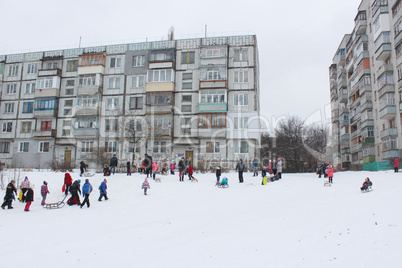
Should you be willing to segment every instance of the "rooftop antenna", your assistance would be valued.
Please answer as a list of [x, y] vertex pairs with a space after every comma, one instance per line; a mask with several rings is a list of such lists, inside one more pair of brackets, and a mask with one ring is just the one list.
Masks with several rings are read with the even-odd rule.
[[79, 48], [81, 48], [81, 42], [82, 36], [80, 36], [79, 44]]
[[205, 39], [207, 36], [207, 25], [205, 25]]
[[169, 41], [173, 41], [174, 39], [174, 32], [175, 30], [173, 26], [172, 25], [169, 29], [168, 35], [168, 39]]

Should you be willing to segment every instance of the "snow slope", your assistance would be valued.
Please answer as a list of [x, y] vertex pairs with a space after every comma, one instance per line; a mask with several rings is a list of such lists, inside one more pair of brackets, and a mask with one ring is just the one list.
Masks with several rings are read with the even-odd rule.
[[[32, 267], [310, 267], [401, 267], [400, 252], [402, 248], [402, 175], [391, 172], [339, 172], [334, 174], [334, 183], [332, 187], [323, 187], [323, 181], [314, 174], [283, 174], [282, 180], [262, 186], [260, 177], [252, 177], [251, 173], [245, 174], [245, 183], [240, 184], [235, 173], [223, 174], [229, 178], [229, 189], [215, 187], [215, 174], [196, 174], [199, 183], [179, 182], [177, 175], [160, 176], [162, 183], [152, 181], [148, 195], [144, 196], [141, 186], [145, 175], [134, 174], [130, 177], [120, 173], [107, 178], [109, 201], [98, 202], [98, 187], [103, 178], [100, 173], [89, 179], [95, 189], [91, 196], [91, 207], [81, 209], [76, 206], [52, 210], [43, 209], [40, 205], [40, 186], [43, 180], [48, 181], [50, 193], [47, 202], [56, 202], [63, 198], [62, 188], [64, 174], [60, 173], [35, 171], [23, 173], [35, 184], [35, 199], [30, 212], [24, 212], [24, 204], [15, 201], [13, 210], [0, 210], [0, 267], [10, 267], [24, 264]], [[359, 188], [367, 175], [373, 182], [373, 192], [361, 193]], [[80, 178], [76, 171], [72, 175], [74, 180]], [[2, 198], [5, 191], [0, 191]]]

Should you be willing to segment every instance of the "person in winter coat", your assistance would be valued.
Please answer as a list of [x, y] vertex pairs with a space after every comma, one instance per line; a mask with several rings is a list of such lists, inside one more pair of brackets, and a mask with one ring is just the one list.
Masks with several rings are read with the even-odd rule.
[[104, 197], [106, 201], [107, 199], [108, 201], [107, 192], [107, 181], [105, 178], [99, 187], [100, 193], [100, 195], [98, 201], [102, 201], [103, 196]]
[[274, 175], [277, 175], [277, 165], [276, 160], [273, 160], [272, 166], [272, 170]]
[[3, 204], [1, 206], [2, 209], [5, 209], [5, 206], [8, 206], [8, 209], [13, 209], [12, 204], [13, 198], [13, 194], [17, 195], [17, 191], [15, 185], [15, 180], [11, 180], [9, 184], [7, 185], [6, 189], [6, 193], [5, 195]]
[[192, 180], [193, 179], [193, 175], [194, 169], [191, 165], [188, 167], [188, 174], [189, 180]]
[[118, 160], [116, 156], [116, 154], [114, 154], [112, 158], [110, 160], [110, 170], [111, 174], [113, 171], [113, 175], [115, 174], [115, 170], [118, 164]]
[[127, 159], [127, 165], [126, 163], [127, 167], [127, 176], [131, 176], [131, 165], [130, 167], [131, 164], [129, 159]]
[[65, 195], [67, 195], [69, 191], [69, 189], [71, 186], [73, 182], [73, 180], [71, 176], [67, 171], [65, 174], [64, 180], [65, 188]]
[[184, 176], [186, 167], [185, 164], [184, 158], [182, 158], [179, 162], [178, 166], [179, 166], [180, 177], [180, 181], [184, 181]]
[[147, 178], [152, 176], [152, 163], [153, 165], [152, 157], [147, 154], [145, 154], [144, 164], [145, 166], [145, 172], [147, 176]]
[[26, 203], [24, 211], [28, 212], [31, 204], [34, 200], [34, 194], [33, 190], [31, 186], [30, 185], [26, 193], [26, 200], [25, 198]]
[[261, 172], [261, 173], [263, 179], [267, 174], [267, 170], [265, 166], [261, 169], [263, 170]]
[[175, 165], [176, 165], [174, 161], [172, 161], [172, 163], [170, 165], [170, 171], [171, 175], [174, 175]]
[[218, 184], [220, 182], [221, 172], [221, 168], [219, 165], [216, 170], [216, 174], [217, 182]]
[[82, 188], [82, 193], [84, 197], [84, 201], [82, 203], [80, 207], [82, 208], [85, 205], [83, 204], [87, 204], [88, 209], [90, 206], [89, 196], [93, 189], [91, 184], [89, 183], [89, 179], [86, 179], [84, 184]]
[[279, 179], [281, 179], [282, 169], [282, 162], [280, 158], [278, 158], [277, 167], [278, 180]]
[[150, 185], [146, 177], [142, 185], [142, 189], [144, 189], [144, 195], [147, 195], [147, 189], [150, 189]]
[[110, 169], [108, 165], [106, 164], [104, 164], [103, 172], [104, 176], [110, 176]]
[[367, 190], [369, 186], [372, 186], [372, 182], [370, 181], [368, 177], [367, 177], [364, 182], [361, 188], [361, 191], [366, 190]]
[[241, 183], [243, 183], [243, 173], [245, 168], [245, 164], [243, 162], [241, 158], [240, 161], [237, 163], [236, 167], [236, 171], [238, 171], [239, 181]]
[[25, 193], [27, 192], [30, 187], [30, 182], [28, 178], [29, 177], [25, 177], [24, 181], [21, 183], [20, 188], [22, 192], [22, 197], [21, 202], [25, 202], [26, 201], [26, 197]]
[[334, 172], [332, 165], [329, 165], [328, 168], [328, 173], [329, 183], [333, 183], [333, 170]]
[[400, 159], [396, 158], [394, 160], [394, 172], [397, 173], [398, 173], [399, 169], [399, 160]]
[[272, 169], [272, 162], [273, 161], [269, 160], [268, 167], [268, 172], [270, 175], [274, 173]]
[[162, 161], [161, 166], [162, 173], [163, 175], [167, 175], [168, 165], [167, 160], [165, 157]]
[[84, 161], [81, 161], [80, 164], [80, 177], [82, 177], [82, 174], [85, 173], [86, 167], [86, 165]]
[[81, 205], [80, 200], [79, 194], [80, 195], [81, 195], [80, 182], [81, 182], [80, 180], [76, 180], [70, 188], [69, 190], [72, 196], [71, 196], [69, 204], [70, 206], [73, 205], [74, 201], [75, 198], [77, 202], [78, 207], [79, 206]]
[[47, 187], [48, 183], [45, 181], [44, 181], [42, 186], [41, 187], [42, 202], [41, 203], [42, 206], [45, 205], [46, 198], [48, 193], [50, 194], [49, 190], [48, 189], [48, 185]]
[[153, 176], [153, 180], [155, 180], [157, 172], [158, 172], [159, 168], [159, 166], [157, 162], [155, 162], [157, 161], [153, 162], [152, 166]]
[[258, 172], [257, 169], [258, 165], [258, 161], [254, 158], [252, 163], [253, 171], [253, 176], [258, 176]]

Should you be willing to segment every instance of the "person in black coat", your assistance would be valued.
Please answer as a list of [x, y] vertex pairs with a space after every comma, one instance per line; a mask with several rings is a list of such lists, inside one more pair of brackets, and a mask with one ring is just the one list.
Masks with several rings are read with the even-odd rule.
[[221, 172], [221, 168], [219, 165], [216, 170], [216, 174], [217, 182], [218, 184], [220, 182]]
[[30, 211], [29, 209], [31, 204], [34, 200], [34, 193], [32, 188], [30, 187], [29, 187], [26, 193], [26, 205], [24, 211]]
[[79, 206], [81, 205], [79, 195], [81, 195], [80, 184], [80, 180], [76, 180], [70, 188], [70, 192], [72, 196], [71, 196], [69, 204], [70, 206], [73, 205], [74, 201], [74, 198], [76, 198], [77, 202], [78, 207]]
[[110, 176], [110, 169], [108, 165], [106, 164], [104, 164], [104, 166], [103, 170], [104, 176]]
[[113, 175], [115, 174], [115, 170], [118, 164], [118, 160], [116, 156], [116, 154], [114, 154], [112, 158], [110, 160], [110, 169], [112, 173], [113, 171]]
[[13, 197], [13, 193], [15, 193], [15, 195], [17, 195], [17, 191], [15, 187], [15, 180], [11, 180], [9, 184], [7, 186], [3, 204], [1, 206], [2, 209], [5, 209], [5, 206], [8, 206], [8, 209], [13, 209], [12, 204]]
[[150, 176], [152, 176], [152, 165], [153, 161], [152, 157], [147, 154], [145, 154], [144, 165], [145, 163], [145, 172], [147, 176], [147, 178]]
[[85, 171], [86, 167], [86, 165], [84, 161], [81, 161], [80, 164], [80, 177], [82, 177], [82, 175]]
[[185, 170], [186, 168], [184, 158], [182, 158], [179, 162], [178, 166], [180, 173], [180, 181], [184, 181]]

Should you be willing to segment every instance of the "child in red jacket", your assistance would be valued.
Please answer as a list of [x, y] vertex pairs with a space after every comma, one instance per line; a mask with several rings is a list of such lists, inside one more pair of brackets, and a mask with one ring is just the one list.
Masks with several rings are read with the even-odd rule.
[[192, 177], [194, 171], [193, 167], [190, 165], [188, 168], [188, 174], [189, 180], [192, 180], [193, 179], [193, 175]]

